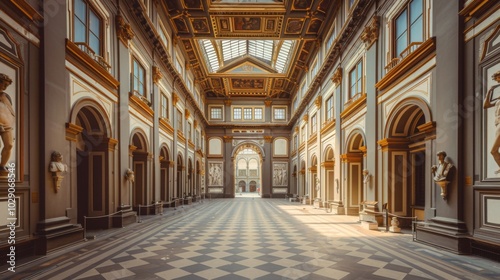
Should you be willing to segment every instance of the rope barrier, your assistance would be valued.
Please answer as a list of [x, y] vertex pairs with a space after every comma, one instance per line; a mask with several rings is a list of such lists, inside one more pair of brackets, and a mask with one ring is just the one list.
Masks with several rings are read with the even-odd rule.
[[98, 216], [94, 216], [90, 217], [84, 216], [84, 241], [87, 241], [87, 234], [86, 236], [87, 228], [87, 219], [95, 219], [99, 218], [112, 217], [110, 216], [120, 213], [124, 212], [121, 210], [110, 214]]

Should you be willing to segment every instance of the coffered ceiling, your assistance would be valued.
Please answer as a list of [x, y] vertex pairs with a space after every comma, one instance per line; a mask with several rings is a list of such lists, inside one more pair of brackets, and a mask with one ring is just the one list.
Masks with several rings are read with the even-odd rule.
[[312, 57], [332, 22], [332, 14], [339, 0], [162, 0], [162, 6], [169, 15], [175, 33], [174, 38], [183, 47], [188, 59], [186, 66], [194, 72], [196, 81], [208, 98], [224, 98], [253, 97], [265, 99], [290, 98], [299, 88], [297, 83], [308, 70]]

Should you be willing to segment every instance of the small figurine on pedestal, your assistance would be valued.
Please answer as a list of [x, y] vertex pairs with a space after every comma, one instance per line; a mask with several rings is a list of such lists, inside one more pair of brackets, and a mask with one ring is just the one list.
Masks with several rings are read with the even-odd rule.
[[64, 177], [62, 174], [66, 172], [67, 172], [67, 165], [62, 162], [63, 157], [62, 156], [59, 152], [54, 151], [51, 156], [51, 162], [49, 166], [49, 171], [52, 172], [53, 181], [54, 187], [54, 191], [57, 193], [61, 186], [61, 183]]

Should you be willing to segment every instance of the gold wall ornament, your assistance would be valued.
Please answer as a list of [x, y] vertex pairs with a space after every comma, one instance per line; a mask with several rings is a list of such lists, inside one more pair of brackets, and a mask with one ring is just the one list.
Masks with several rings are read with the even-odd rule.
[[193, 125], [195, 129], [198, 127], [198, 121], [196, 120], [194, 120]]
[[163, 74], [162, 74], [160, 69], [158, 68], [160, 67], [154, 66], [153, 67], [153, 82], [156, 84], [160, 81], [163, 76]]
[[189, 110], [187, 109], [185, 109], [185, 118], [186, 120], [189, 119], [189, 118], [191, 114]]
[[272, 104], [272, 100], [265, 100], [264, 103], [266, 107], [270, 107]]
[[121, 15], [117, 15], [115, 18], [116, 22], [116, 29], [117, 35], [119, 39], [124, 45], [128, 45], [128, 41], [132, 39], [135, 36], [130, 25], [130, 24], [127, 23]]
[[334, 83], [336, 87], [340, 85], [342, 80], [342, 68], [340, 67], [338, 67], [335, 71], [331, 79], [333, 83]]
[[319, 96], [315, 99], [315, 104], [318, 109], [321, 108], [322, 102], [322, 97], [321, 95]]
[[233, 136], [223, 136], [223, 139], [225, 143], [228, 143], [232, 141], [233, 140]]
[[308, 113], [307, 115], [306, 113], [303, 117], [303, 121], [307, 123], [308, 123], [309, 117]]
[[379, 18], [378, 16], [374, 16], [370, 22], [371, 23], [367, 26], [365, 28], [361, 35], [361, 39], [365, 44], [366, 49], [370, 48], [373, 43], [378, 39], [379, 31]]
[[64, 177], [63, 174], [66, 173], [68, 168], [67, 165], [62, 162], [63, 157], [62, 156], [59, 152], [55, 151], [51, 154], [51, 161], [49, 165], [49, 170], [52, 174], [53, 182], [54, 192], [57, 193], [61, 187], [61, 184]]
[[273, 137], [271, 136], [264, 136], [264, 139], [266, 143], [272, 143]]
[[179, 99], [178, 95], [174, 92], [172, 94], [172, 103], [175, 107], [176, 105], [179, 100]]

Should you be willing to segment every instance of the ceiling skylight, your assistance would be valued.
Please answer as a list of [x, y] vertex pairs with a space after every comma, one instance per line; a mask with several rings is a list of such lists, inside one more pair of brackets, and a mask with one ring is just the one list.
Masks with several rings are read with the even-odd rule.
[[[290, 40], [227, 40], [204, 40], [199, 40], [199, 43], [202, 47], [208, 71], [211, 73], [217, 72], [219, 68], [226, 66], [237, 58], [245, 56], [251, 56], [267, 64], [279, 73], [285, 72], [289, 59], [290, 53], [294, 45], [294, 41]], [[273, 54], [278, 51], [277, 55]], [[276, 58], [276, 62], [272, 60]]]

